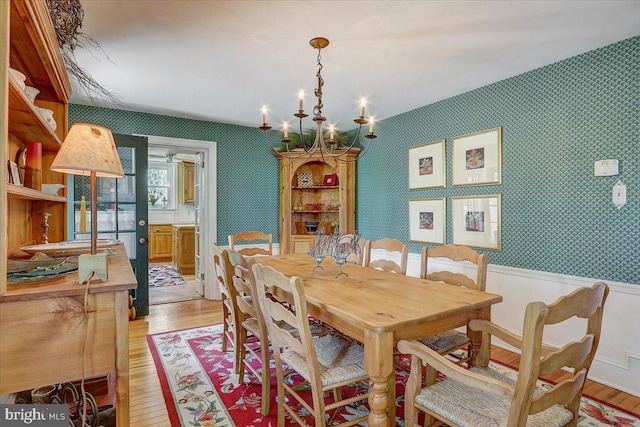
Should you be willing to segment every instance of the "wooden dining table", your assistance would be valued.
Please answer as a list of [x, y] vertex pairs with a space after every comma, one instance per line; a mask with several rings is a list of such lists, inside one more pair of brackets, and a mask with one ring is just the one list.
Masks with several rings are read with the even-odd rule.
[[[466, 325], [471, 319], [490, 319], [491, 305], [503, 301], [500, 295], [464, 288], [374, 269], [353, 264], [346, 264], [341, 268], [348, 276], [336, 277], [340, 271], [338, 266], [328, 257], [321, 264], [322, 269], [313, 270], [316, 264], [310, 255], [291, 254], [287, 255], [256, 257], [252, 262], [269, 266], [287, 276], [298, 276], [303, 280], [309, 314], [341, 332], [364, 344], [365, 356], [365, 367], [370, 377], [369, 417], [368, 425], [372, 427], [393, 426], [395, 418], [395, 388], [394, 347], [397, 341], [404, 339], [417, 339]], [[469, 332], [473, 347], [470, 364], [474, 365], [482, 337], [481, 333]]]

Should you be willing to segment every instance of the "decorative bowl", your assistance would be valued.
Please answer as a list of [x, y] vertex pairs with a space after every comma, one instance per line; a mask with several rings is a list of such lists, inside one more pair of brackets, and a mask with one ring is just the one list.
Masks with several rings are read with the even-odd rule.
[[42, 184], [42, 186], [41, 191], [48, 194], [53, 195], [58, 195], [58, 190], [62, 188], [65, 188], [65, 185], [59, 184]]
[[25, 89], [26, 85], [25, 86], [26, 77], [24, 74], [17, 70], [10, 68], [9, 67], [9, 72], [16, 80], [20, 88], [23, 90]]
[[319, 225], [319, 221], [305, 221], [305, 223], [306, 231], [310, 233], [315, 233], [317, 230]]
[[37, 107], [40, 113], [50, 127], [55, 131], [57, 127], [57, 124], [53, 117], [53, 113], [54, 113], [52, 110], [40, 107]]
[[28, 99], [33, 103], [35, 99], [40, 92], [40, 90], [34, 87], [29, 86], [25, 86], [24, 92], [26, 93]]

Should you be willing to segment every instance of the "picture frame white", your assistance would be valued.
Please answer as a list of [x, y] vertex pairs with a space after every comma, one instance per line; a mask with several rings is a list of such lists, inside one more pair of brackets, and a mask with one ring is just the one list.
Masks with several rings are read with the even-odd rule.
[[501, 183], [501, 166], [502, 162], [501, 147], [501, 127], [454, 137], [452, 141], [452, 186], [496, 185]]
[[492, 194], [490, 195], [481, 195], [459, 196], [452, 197], [451, 209], [452, 213], [452, 238], [453, 244], [495, 250], [501, 250], [501, 194]]
[[445, 140], [443, 139], [416, 146], [409, 147], [408, 158], [409, 184], [409, 189], [412, 190], [436, 188], [442, 188], [446, 187], [446, 169]]
[[446, 244], [446, 198], [423, 198], [419, 199], [409, 199], [409, 240], [412, 242]]
[[8, 164], [10, 175], [10, 182], [15, 185], [19, 186], [23, 186], [23, 184], [21, 181], [20, 175], [17, 163], [12, 161], [8, 161], [9, 165]]

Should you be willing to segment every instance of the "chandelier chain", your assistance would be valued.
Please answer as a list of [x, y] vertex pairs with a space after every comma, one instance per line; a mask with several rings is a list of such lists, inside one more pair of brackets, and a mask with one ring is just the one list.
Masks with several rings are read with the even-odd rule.
[[322, 117], [322, 110], [323, 106], [322, 101], [322, 90], [324, 83], [324, 81], [321, 75], [322, 66], [321, 61], [321, 49], [318, 49], [317, 62], [318, 66], [318, 70], [316, 75], [317, 79], [317, 88], [313, 91], [317, 99], [317, 103], [313, 110], [315, 117]]

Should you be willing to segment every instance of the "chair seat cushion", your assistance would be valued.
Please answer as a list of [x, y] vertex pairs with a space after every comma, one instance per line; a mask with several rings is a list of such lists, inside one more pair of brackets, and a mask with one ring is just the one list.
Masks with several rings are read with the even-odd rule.
[[[316, 351], [321, 377], [322, 385], [326, 386], [368, 375], [364, 368], [364, 352], [362, 347], [342, 336], [330, 334], [319, 337], [314, 337], [313, 341]], [[307, 360], [291, 349], [285, 349], [281, 355], [281, 359], [288, 365], [302, 376], [305, 380], [310, 381], [309, 370]]]
[[252, 334], [259, 339], [260, 339], [260, 333], [258, 323], [256, 318], [247, 318], [241, 323], [242, 327], [249, 331]]
[[420, 340], [419, 341], [431, 349], [441, 354], [447, 354], [452, 351], [470, 344], [470, 340], [466, 334], [462, 332], [454, 330], [450, 330], [445, 332], [427, 337]]
[[[512, 398], [508, 396], [473, 388], [450, 379], [445, 379], [433, 385], [423, 388], [416, 398], [415, 402], [461, 427], [506, 427]], [[528, 417], [527, 427], [562, 427], [573, 418], [573, 413], [559, 405], [554, 405], [546, 410]], [[515, 382], [504, 375], [490, 368], [481, 368], [473, 367], [470, 371], [502, 381], [514, 387]]]

